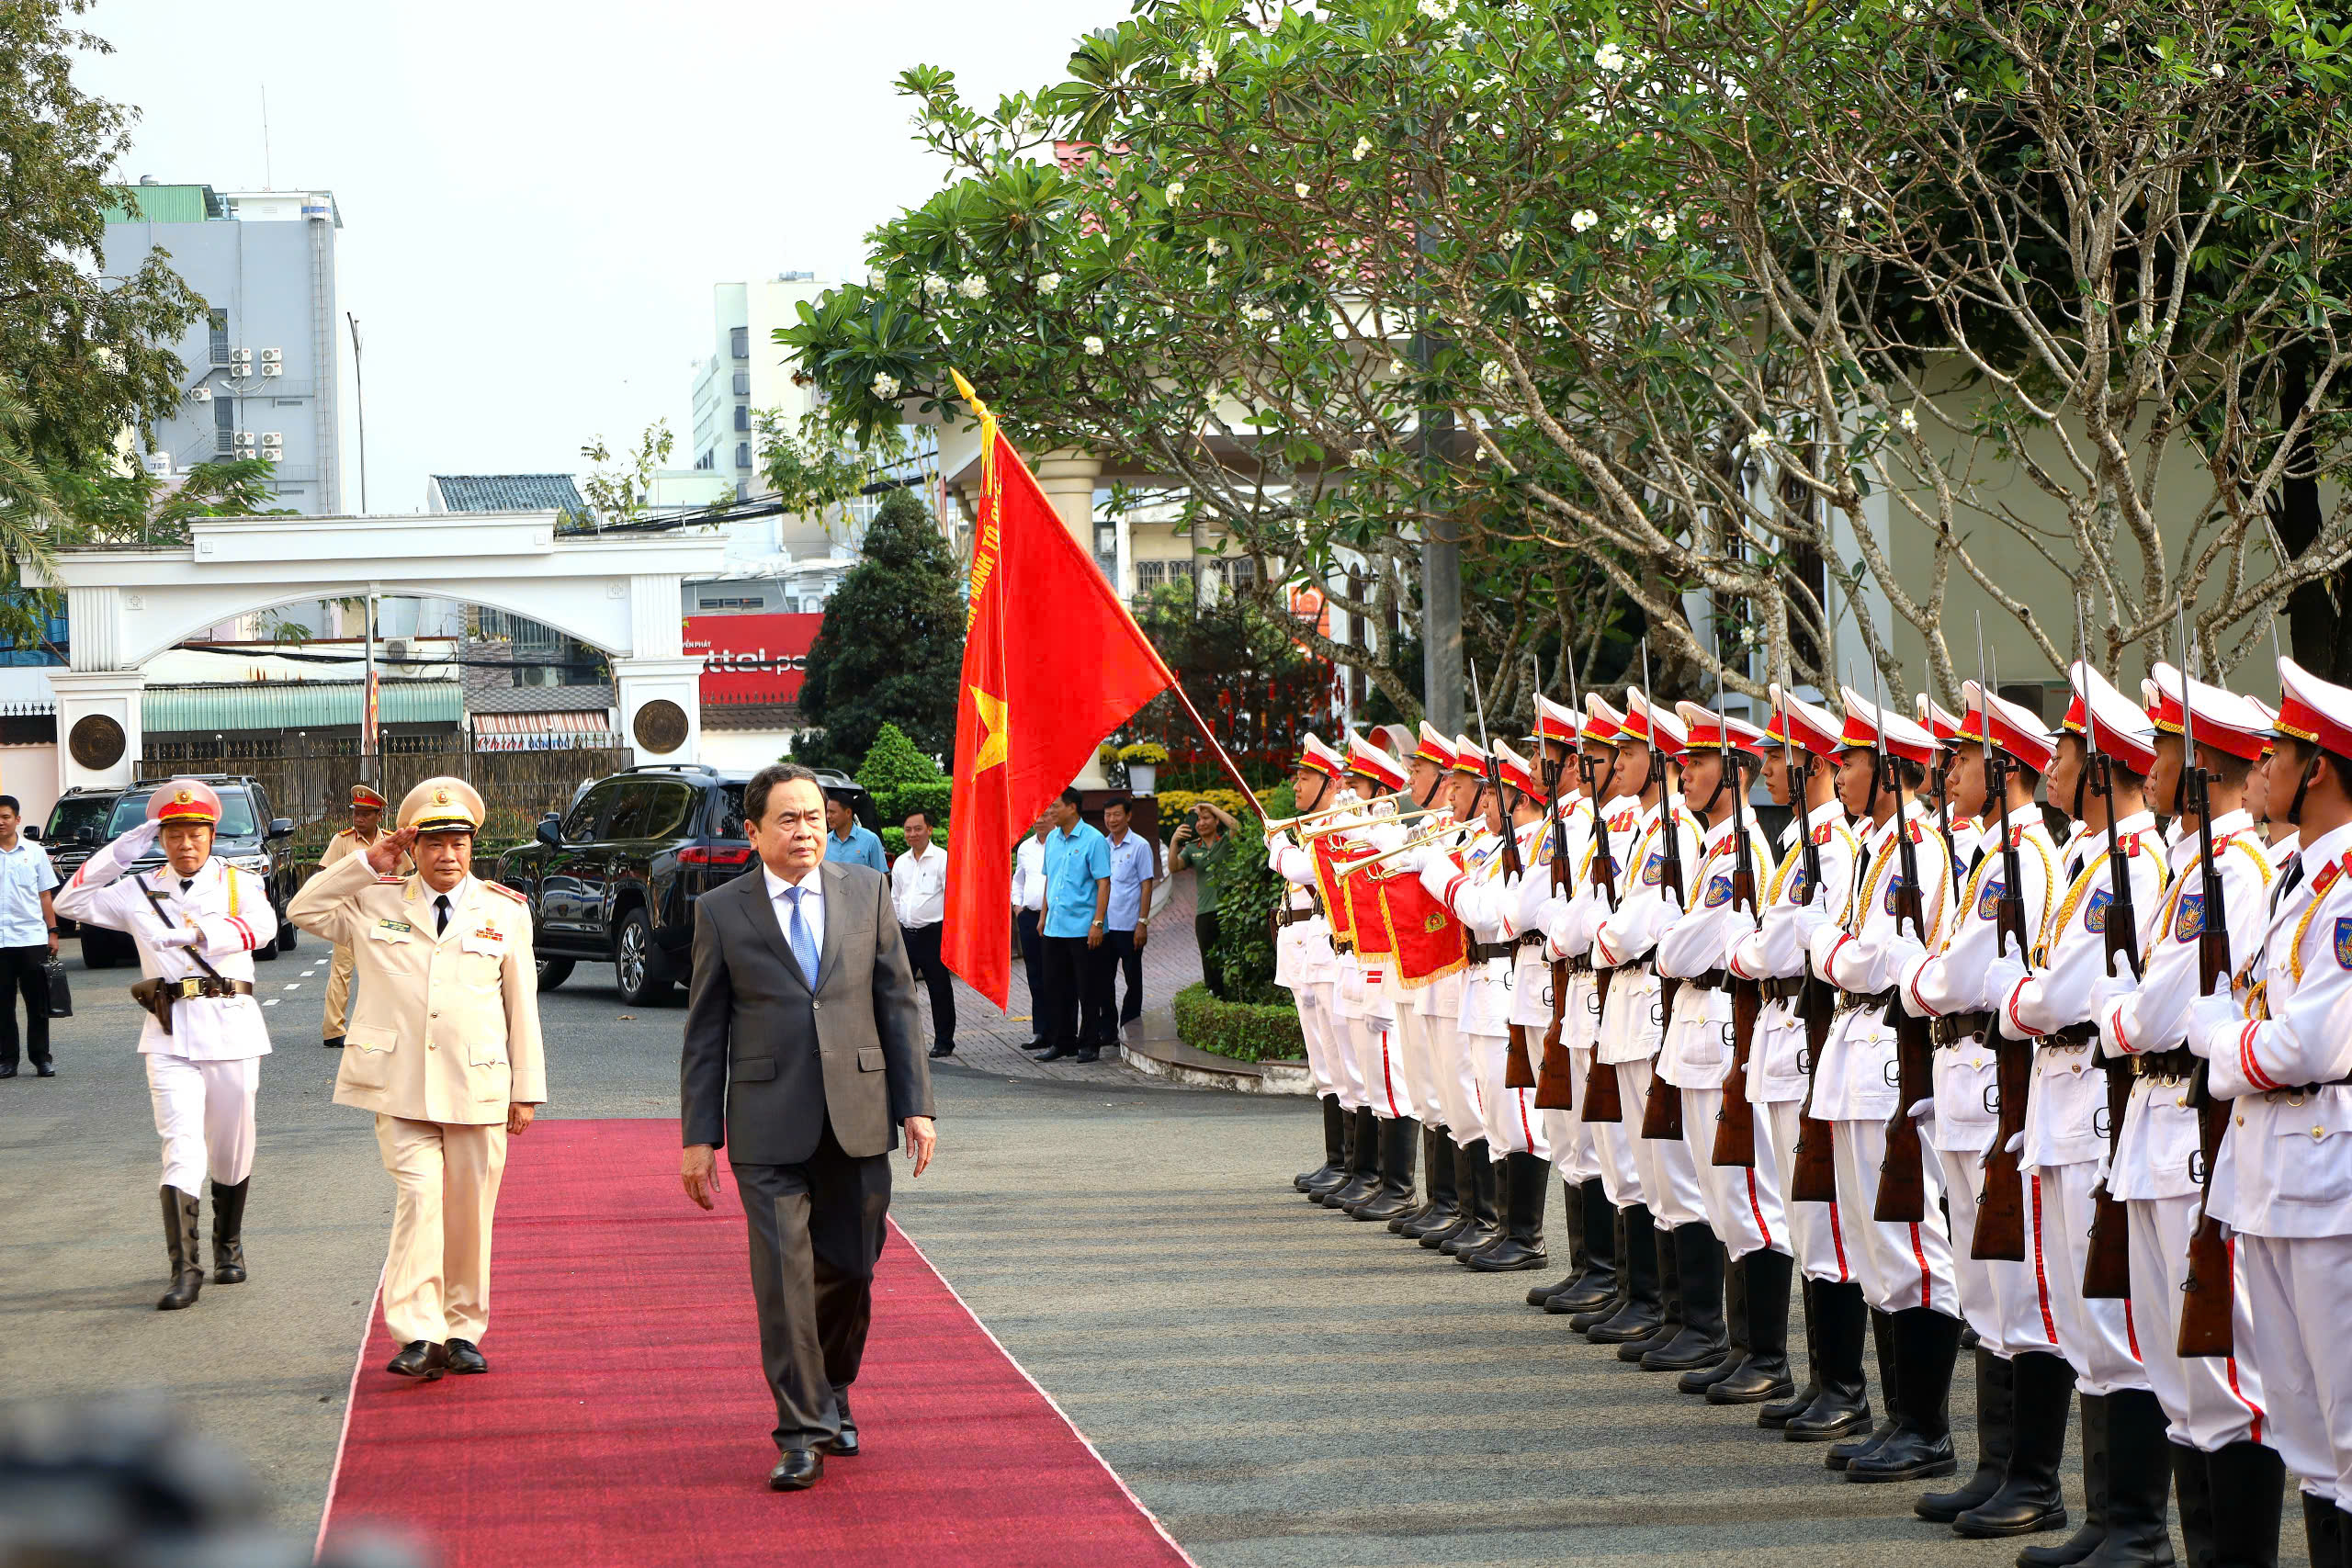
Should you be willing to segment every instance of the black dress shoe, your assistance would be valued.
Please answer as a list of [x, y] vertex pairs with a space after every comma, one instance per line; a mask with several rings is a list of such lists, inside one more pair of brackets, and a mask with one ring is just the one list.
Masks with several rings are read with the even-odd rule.
[[1078, 1051], [1074, 1059], [1080, 1064], [1091, 1064], [1098, 1062], [1101, 1056], [1100, 1050], [1092, 1047]]
[[931, 1059], [937, 1059], [955, 1055], [955, 1046], [950, 1043], [945, 1045], [935, 1044], [929, 1050], [928, 1055]]
[[777, 1463], [768, 1475], [768, 1487], [774, 1491], [807, 1490], [823, 1476], [823, 1454], [809, 1449], [784, 1450]]
[[1034, 1059], [1043, 1062], [1049, 1062], [1068, 1059], [1078, 1055], [1074, 1048], [1066, 1049], [1057, 1044], [1048, 1047]]
[[387, 1371], [395, 1375], [429, 1381], [438, 1381], [449, 1368], [449, 1359], [447, 1348], [442, 1345], [420, 1339], [410, 1343], [387, 1364]]
[[844, 1394], [837, 1393], [836, 1399], [840, 1417], [837, 1435], [820, 1444], [821, 1452], [842, 1458], [855, 1458], [862, 1452], [857, 1427]]
[[322, 1047], [329, 1049], [343, 1049], [345, 1043], [345, 1036], [337, 1035], [322, 1039]]
[[481, 1374], [489, 1371], [486, 1359], [474, 1342], [454, 1337], [447, 1342], [447, 1371], [453, 1375]]
[[18, 1076], [18, 1070], [16, 1066], [0, 1067], [0, 1079], [13, 1078]]
[[51, 1078], [56, 1076], [54, 1066], [48, 1064], [40, 1064], [36, 1066], [37, 1077], [42, 1078]]

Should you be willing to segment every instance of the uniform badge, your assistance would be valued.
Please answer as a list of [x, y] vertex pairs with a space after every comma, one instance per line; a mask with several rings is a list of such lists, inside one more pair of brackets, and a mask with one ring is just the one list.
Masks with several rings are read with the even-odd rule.
[[2203, 896], [2201, 892], [2184, 894], [2178, 903], [2174, 930], [2177, 940], [2186, 943], [2200, 937], [2203, 928]]
[[385, 919], [379, 921], [378, 926], [381, 929], [404, 933], [412, 931], [412, 925], [408, 921]]
[[2092, 933], [2103, 933], [2106, 930], [2108, 908], [2112, 904], [2112, 889], [2100, 889], [2093, 893], [2086, 906], [2084, 917], [2085, 930]]
[[1888, 914], [1893, 914], [1896, 911], [1897, 900], [1907, 886], [1905, 880], [1899, 871], [1889, 877], [1882, 906]]
[[1642, 883], [1646, 886], [1657, 886], [1662, 882], [1664, 863], [1663, 851], [1654, 851], [1645, 863], [1641, 875]]
[[1729, 902], [1732, 897], [1732, 878], [1728, 873], [1719, 874], [1710, 881], [1704, 898], [1704, 907], [1711, 908], [1722, 906]]
[[1442, 912], [1433, 912], [1425, 917], [1424, 927], [1425, 932], [1434, 934], [1443, 931], [1447, 923], [1447, 916]]
[[2335, 920], [2335, 952], [2339, 966], [2352, 970], [2352, 917], [2340, 917]]
[[1801, 866], [1792, 872], [1786, 885], [1786, 901], [1794, 905], [1803, 905], [1809, 902], [1809, 886], [1805, 873]]
[[1975, 909], [1976, 919], [1990, 921], [1995, 918], [1996, 908], [2005, 892], [2005, 885], [1999, 878], [1988, 877], [1981, 888]]

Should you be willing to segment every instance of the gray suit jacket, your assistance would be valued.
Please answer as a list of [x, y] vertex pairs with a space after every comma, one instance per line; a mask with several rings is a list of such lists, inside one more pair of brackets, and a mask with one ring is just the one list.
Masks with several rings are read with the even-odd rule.
[[682, 1143], [728, 1146], [731, 1160], [747, 1164], [790, 1165], [808, 1159], [829, 1118], [842, 1152], [854, 1156], [877, 1156], [896, 1147], [898, 1124], [908, 1116], [933, 1114], [927, 1063], [922, 1047], [911, 973], [884, 876], [865, 866], [823, 863], [824, 926], [817, 987], [813, 991], [784, 937], [756, 861], [750, 872], [699, 897], [682, 1057]]

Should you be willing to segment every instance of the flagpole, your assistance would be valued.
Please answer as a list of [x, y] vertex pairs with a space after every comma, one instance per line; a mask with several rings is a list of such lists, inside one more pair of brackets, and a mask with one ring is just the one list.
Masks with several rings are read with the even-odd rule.
[[[1183, 689], [1181, 680], [1170, 669], [1168, 691], [1173, 694], [1204, 739], [1207, 741], [1218, 761], [1250, 807], [1258, 807], [1257, 795]], [[961, 398], [984, 423], [983, 446], [984, 457], [989, 455], [992, 445], [987, 426], [994, 420], [970, 383], [959, 371], [950, 367], [949, 373]], [[1124, 604], [1117, 604], [1114, 593], [1114, 604], [1132, 626], [1132, 618]], [[1149, 648], [1149, 642], [1136, 627], [1138, 637]]]

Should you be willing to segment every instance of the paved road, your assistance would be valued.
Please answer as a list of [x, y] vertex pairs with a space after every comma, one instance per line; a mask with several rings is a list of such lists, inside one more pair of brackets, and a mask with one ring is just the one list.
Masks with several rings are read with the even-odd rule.
[[[1739, 1416], [1679, 1397], [1519, 1303], [1527, 1276], [1482, 1278], [1302, 1201], [1286, 1185], [1318, 1137], [1312, 1104], [1165, 1088], [1109, 1066], [1082, 1081], [1046, 1078], [1007, 1047], [1004, 1071], [969, 1051], [937, 1073], [944, 1153], [930, 1176], [899, 1185], [895, 1213], [953, 1284], [1204, 1565], [1510, 1564], [1661, 1557], [1685, 1562], [2006, 1565], [2014, 1548], [1962, 1543], [1910, 1518], [1908, 1489], [1853, 1487], [1820, 1470], [1817, 1452], [1771, 1440]], [[261, 973], [277, 990], [248, 1240], [255, 1278], [178, 1314], [151, 1310], [162, 1284], [155, 1156], [122, 971], [74, 975], [81, 1016], [59, 1027], [60, 1079], [0, 1082], [0, 1392], [11, 1395], [162, 1385], [259, 1466], [288, 1529], [314, 1527], [388, 1224], [390, 1195], [364, 1116], [326, 1102], [334, 1060], [314, 1040], [321, 950], [311, 943]], [[602, 975], [584, 971], [546, 1001], [556, 1116], [673, 1115], [676, 1010], [624, 1009]]]

